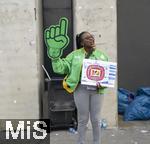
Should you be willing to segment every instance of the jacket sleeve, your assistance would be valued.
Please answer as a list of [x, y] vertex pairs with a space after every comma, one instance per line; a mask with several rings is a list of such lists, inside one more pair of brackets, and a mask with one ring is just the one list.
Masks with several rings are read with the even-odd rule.
[[62, 58], [60, 58], [52, 60], [52, 64], [53, 70], [55, 73], [62, 74], [69, 74], [70, 72], [72, 62], [73, 54], [72, 52], [71, 54], [70, 54], [65, 58], [60, 59]]

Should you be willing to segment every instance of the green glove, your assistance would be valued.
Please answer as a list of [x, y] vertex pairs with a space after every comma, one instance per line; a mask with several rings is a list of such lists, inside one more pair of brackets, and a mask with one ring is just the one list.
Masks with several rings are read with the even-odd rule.
[[69, 37], [67, 36], [68, 26], [68, 19], [64, 17], [60, 19], [59, 24], [60, 25], [52, 25], [44, 31], [44, 39], [47, 47], [47, 51], [48, 57], [52, 59], [56, 59], [60, 57], [61, 57], [62, 54], [64, 49], [68, 46], [69, 42]]

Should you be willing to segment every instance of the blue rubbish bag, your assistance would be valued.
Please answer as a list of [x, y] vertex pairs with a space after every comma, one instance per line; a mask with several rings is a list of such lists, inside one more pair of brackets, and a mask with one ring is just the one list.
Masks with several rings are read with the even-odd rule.
[[150, 87], [148, 88], [139, 88], [137, 91], [137, 95], [134, 100], [127, 108], [124, 114], [124, 120], [126, 121], [141, 120], [149, 120], [150, 118]]
[[139, 88], [137, 91], [137, 96], [143, 95], [150, 96], [150, 87], [141, 87], [143, 88]]
[[127, 90], [123, 88], [119, 88], [118, 91], [118, 113], [120, 114], [124, 114], [125, 111], [129, 104], [134, 100], [135, 94], [134, 93]]

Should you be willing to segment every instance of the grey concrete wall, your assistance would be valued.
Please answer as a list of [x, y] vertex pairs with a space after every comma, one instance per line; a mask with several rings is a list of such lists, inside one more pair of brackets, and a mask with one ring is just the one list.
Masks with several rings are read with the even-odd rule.
[[1, 0], [0, 3], [0, 100], [0, 119], [6, 119], [10, 118], [12, 119], [31, 118], [31, 119], [35, 118], [39, 118], [39, 97], [40, 93], [39, 93], [41, 86], [40, 68], [39, 66], [41, 62], [39, 39], [39, 34], [40, 30], [38, 28], [40, 24], [38, 21], [38, 12], [35, 19], [35, 8], [39, 9], [38, 0]]
[[[41, 0], [1, 0], [0, 3], [0, 99], [0, 119], [17, 118], [39, 118], [39, 102], [41, 101], [40, 96], [43, 89], [41, 64], [42, 64], [42, 23], [41, 14], [42, 16], [41, 7]], [[117, 46], [116, 45], [116, 0], [109, 1], [107, 0], [74, 0], [75, 28], [76, 33], [86, 30], [92, 32], [95, 36], [96, 40], [97, 48], [99, 48], [108, 54], [110, 58], [110, 61], [116, 61]], [[116, 87], [113, 89], [108, 89], [104, 102], [102, 113], [102, 117], [107, 119], [109, 127], [113, 127], [117, 125], [117, 106]]]
[[[109, 60], [115, 62], [117, 61], [117, 42], [116, 21], [116, 0], [75, 0], [74, 3], [75, 22], [74, 23], [75, 27], [75, 31], [76, 33], [80, 33], [82, 31], [88, 31], [94, 34], [95, 35], [96, 43], [97, 48], [103, 51], [109, 56]], [[105, 118], [108, 122], [108, 126], [111, 127], [116, 127], [117, 125], [117, 118], [118, 120], [117, 111], [117, 93], [116, 95], [117, 87], [117, 82], [115, 88], [109, 88], [104, 98], [104, 101], [102, 111], [102, 118]]]

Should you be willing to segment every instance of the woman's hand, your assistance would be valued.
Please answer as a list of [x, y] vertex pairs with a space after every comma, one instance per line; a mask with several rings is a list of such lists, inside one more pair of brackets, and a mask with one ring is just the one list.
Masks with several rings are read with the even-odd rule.
[[97, 82], [96, 85], [99, 89], [100, 88], [102, 87], [100, 82]]

